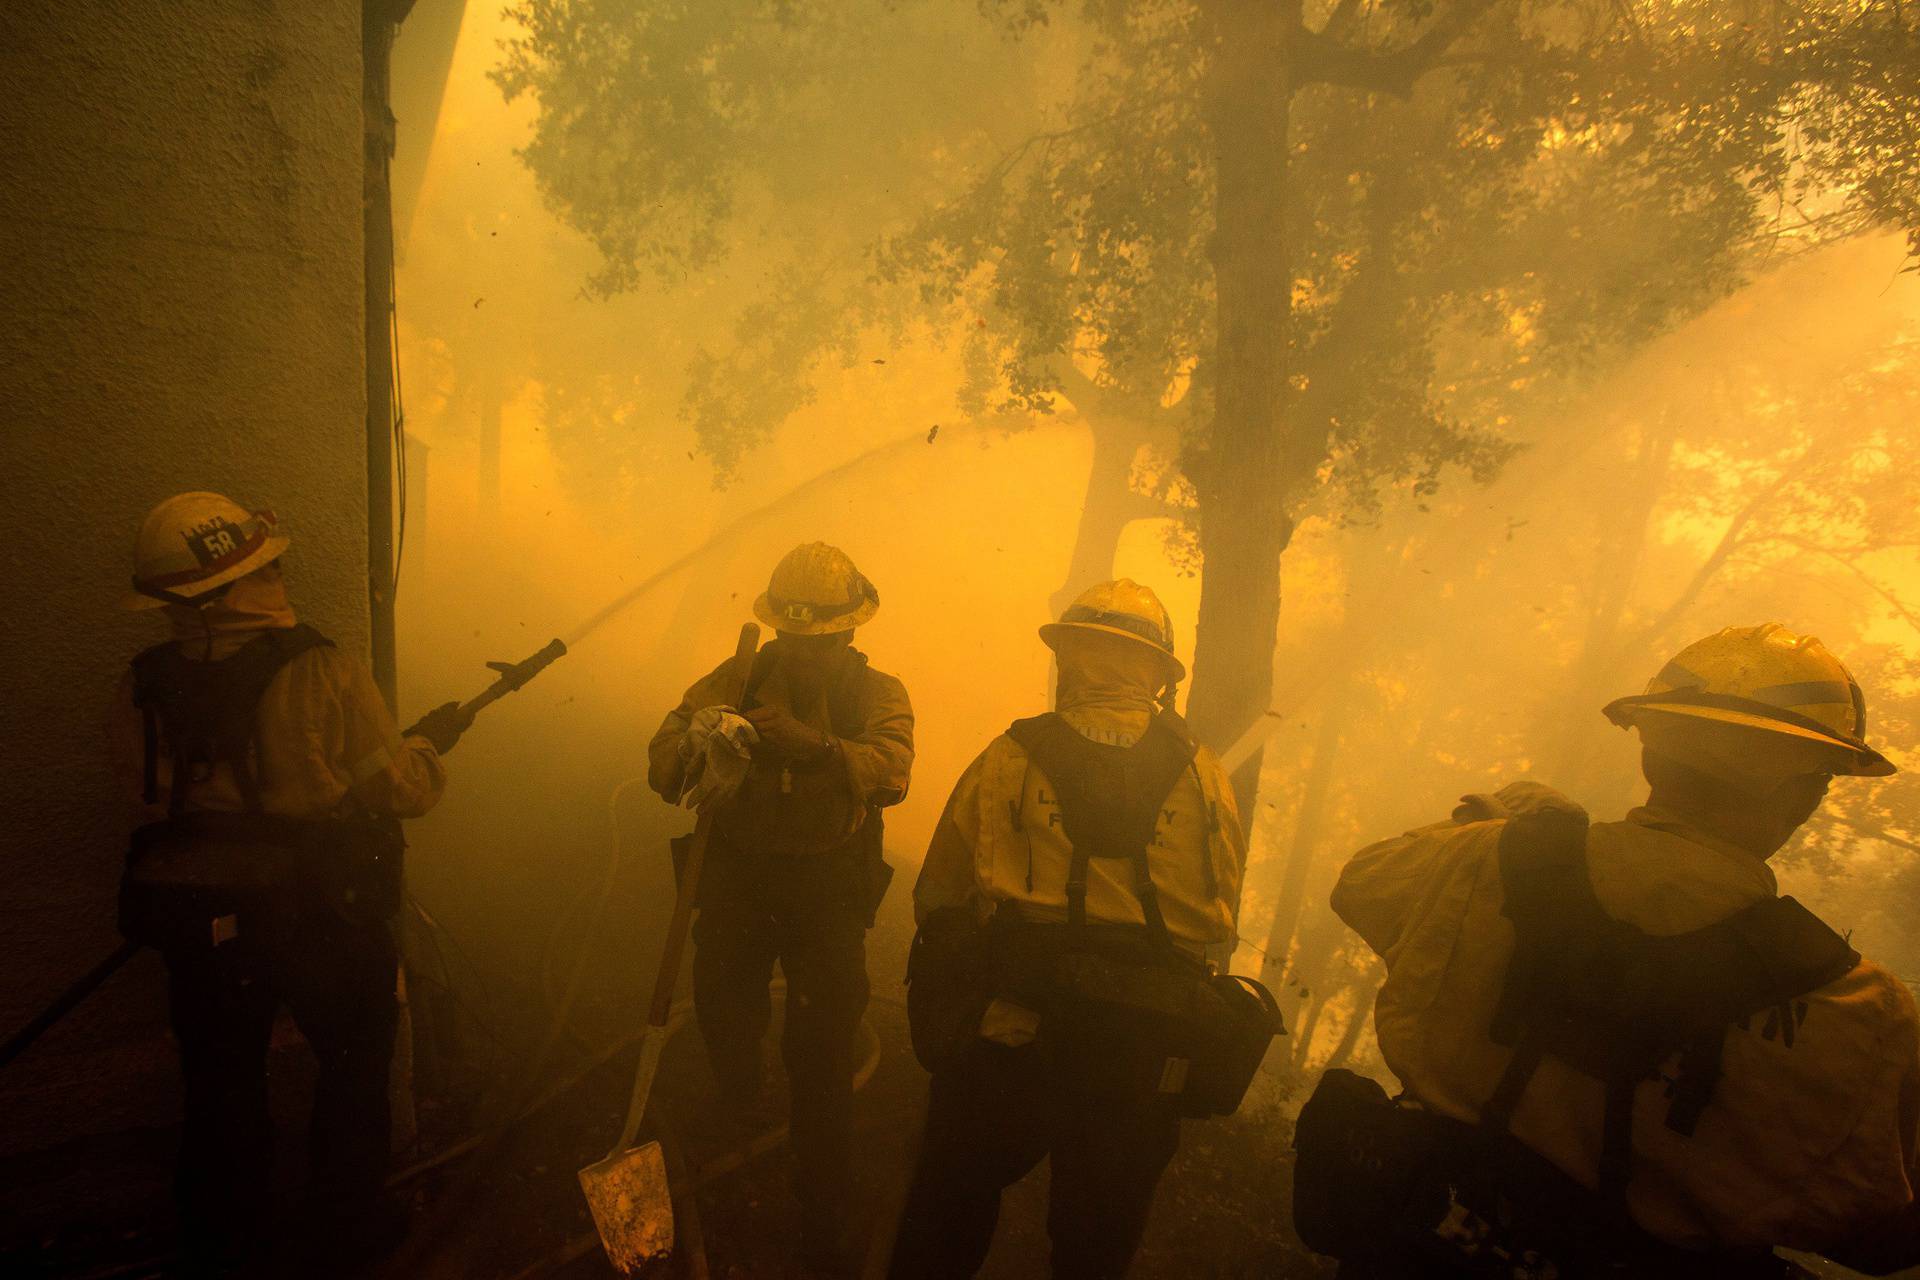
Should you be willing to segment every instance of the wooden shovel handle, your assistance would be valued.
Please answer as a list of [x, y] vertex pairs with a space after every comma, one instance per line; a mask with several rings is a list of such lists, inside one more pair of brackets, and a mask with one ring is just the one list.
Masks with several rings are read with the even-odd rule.
[[[690, 926], [713, 819], [710, 809], [698, 817], [690, 847], [683, 866], [673, 915], [671, 920], [649, 1011], [649, 1026], [663, 1028], [669, 1018], [681, 960]], [[758, 648], [760, 627], [752, 622], [743, 625], [737, 645], [727, 705], [737, 708], [744, 695], [744, 691]]]

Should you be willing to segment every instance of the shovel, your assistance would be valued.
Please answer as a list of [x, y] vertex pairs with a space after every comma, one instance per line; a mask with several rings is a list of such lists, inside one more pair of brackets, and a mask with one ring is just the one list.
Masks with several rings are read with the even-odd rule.
[[[625, 1121], [618, 1139], [606, 1158], [579, 1171], [578, 1177], [609, 1260], [623, 1274], [630, 1274], [643, 1263], [668, 1254], [674, 1246], [674, 1218], [664, 1155], [658, 1140], [630, 1150], [641, 1123], [663, 1051], [680, 962], [687, 937], [712, 822], [712, 809], [699, 816], [680, 878], [676, 902], [663, 951]], [[742, 627], [735, 656], [729, 705], [738, 706], [758, 646], [759, 626], [750, 622]]]

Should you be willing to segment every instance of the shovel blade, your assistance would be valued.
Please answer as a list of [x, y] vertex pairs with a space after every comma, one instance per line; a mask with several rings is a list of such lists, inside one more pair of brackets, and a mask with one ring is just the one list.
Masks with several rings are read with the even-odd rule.
[[674, 1217], [663, 1152], [658, 1141], [615, 1154], [578, 1172], [578, 1177], [609, 1260], [625, 1276], [647, 1262], [670, 1253], [674, 1245]]

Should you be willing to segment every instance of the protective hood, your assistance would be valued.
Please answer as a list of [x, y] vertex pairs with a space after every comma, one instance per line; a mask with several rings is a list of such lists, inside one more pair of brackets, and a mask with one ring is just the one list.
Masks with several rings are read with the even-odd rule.
[[261, 631], [294, 627], [297, 620], [286, 593], [284, 576], [277, 565], [269, 565], [234, 582], [220, 598], [200, 608], [181, 605], [166, 605], [166, 612], [174, 637], [188, 656], [203, 660], [216, 660], [228, 657]]
[[1063, 631], [1053, 639], [1058, 668], [1056, 709], [1060, 711], [1104, 711], [1153, 713], [1169, 673], [1164, 658], [1154, 650], [1131, 639], [1083, 630]]

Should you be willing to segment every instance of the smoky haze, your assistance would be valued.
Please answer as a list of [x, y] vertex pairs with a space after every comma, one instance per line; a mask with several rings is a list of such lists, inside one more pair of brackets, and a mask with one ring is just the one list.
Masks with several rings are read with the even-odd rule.
[[[1198, 533], [1233, 461], [1207, 424], [1229, 404], [1210, 335], [1213, 173], [1177, 102], [1198, 91], [1183, 6], [1146, 6], [1112, 31], [1102, 8], [1055, 7], [1037, 24], [995, 5], [799, 5], [785, 30], [751, 4], [636, 29], [695, 74], [639, 79], [631, 66], [566, 66], [549, 29], [467, 5], [431, 139], [413, 198], [398, 260], [399, 356], [413, 449], [399, 606], [403, 713], [476, 692], [487, 660], [516, 659], [575, 629], [683, 555], [692, 561], [577, 638], [567, 659], [481, 719], [452, 761], [453, 790], [414, 833], [413, 884], [498, 1014], [552, 974], [608, 856], [610, 795], [645, 769], [645, 742], [687, 685], [720, 661], [782, 552], [816, 538], [842, 546], [880, 590], [881, 611], [855, 642], [910, 690], [918, 718], [914, 787], [886, 827], [897, 879], [869, 960], [877, 991], [900, 979], [910, 882], [950, 786], [994, 733], [1047, 705], [1051, 668], [1034, 629], [1093, 580], [1130, 576], [1161, 594], [1200, 688], [1255, 690], [1259, 704], [1201, 717], [1221, 748], [1265, 705], [1237, 967], [1273, 984], [1295, 1032], [1269, 1062], [1284, 1081], [1339, 1060], [1378, 1069], [1368, 1018], [1380, 971], [1325, 905], [1333, 873], [1362, 843], [1445, 817], [1457, 797], [1533, 777], [1612, 818], [1640, 799], [1637, 746], [1597, 709], [1640, 686], [1680, 645], [1728, 625], [1776, 621], [1823, 638], [1865, 685], [1871, 733], [1898, 763], [1910, 759], [1918, 715], [1920, 286], [1897, 221], [1858, 204], [1853, 177], [1809, 152], [1772, 186], [1757, 160], [1705, 178], [1685, 143], [1614, 147], [1648, 120], [1607, 120], [1449, 73], [1404, 97], [1319, 84], [1295, 94], [1291, 175], [1291, 404], [1332, 427], [1260, 519], [1282, 531], [1278, 623], [1253, 678], [1194, 649], [1208, 565], [1240, 562]], [[1781, 883], [1897, 974], [1920, 977], [1912, 920], [1920, 798], [1905, 775], [1882, 785], [1841, 779], [1825, 811], [1775, 862]], [[612, 936], [595, 945], [593, 1015], [606, 1028], [631, 1019], [670, 892], [663, 842], [691, 821], [635, 787], [614, 808], [623, 855]], [[637, 105], [623, 117], [577, 83], [596, 74]]]

